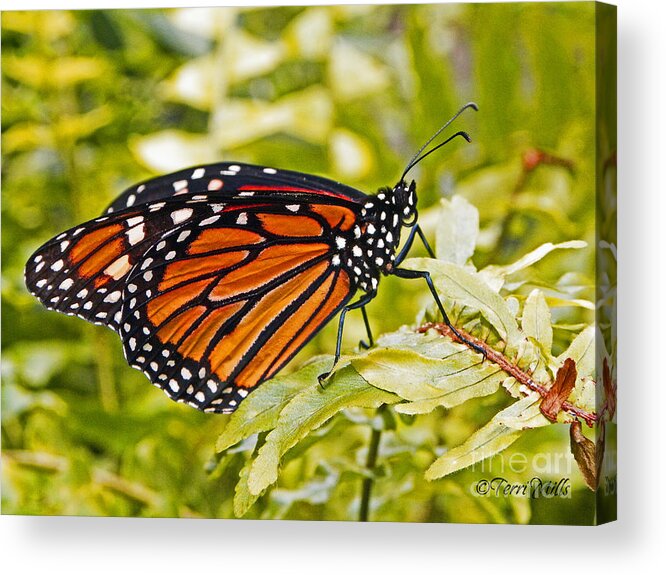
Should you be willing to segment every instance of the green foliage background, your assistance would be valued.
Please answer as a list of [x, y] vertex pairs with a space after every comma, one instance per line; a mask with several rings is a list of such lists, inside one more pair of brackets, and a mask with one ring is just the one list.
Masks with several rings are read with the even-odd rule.
[[[198, 163], [232, 159], [323, 174], [367, 191], [395, 183], [406, 161], [424, 140], [465, 101], [475, 100], [481, 108], [455, 123], [474, 137], [472, 145], [451, 144], [415, 169], [423, 226], [432, 238], [440, 215], [439, 200], [457, 193], [479, 209], [480, 231], [473, 261], [477, 268], [510, 263], [546, 242], [586, 240], [588, 248], [553, 252], [511, 287], [520, 305], [536, 286], [544, 292], [554, 323], [553, 354], [562, 353], [582, 327], [593, 322], [594, 288], [594, 8], [590, 3], [544, 4], [373, 6], [70, 12], [15, 12], [2, 14], [2, 374], [3, 513], [21, 514], [232, 517], [234, 488], [257, 439], [238, 444], [224, 457], [215, 456], [215, 443], [229, 418], [206, 415], [173, 403], [124, 362], [120, 343], [112, 332], [42, 309], [23, 287], [22, 269], [31, 251], [62, 230], [99, 214], [115, 195], [137, 180]], [[440, 454], [464, 441], [513, 400], [504, 390], [459, 406], [409, 418], [390, 415], [383, 434], [372, 506], [373, 520], [402, 521], [577, 523], [593, 521], [594, 494], [586, 488], [568, 452], [568, 429], [560, 424], [531, 431], [485, 468], [464, 469], [437, 481], [424, 480], [424, 472]], [[354, 409], [340, 413], [289, 451], [276, 487], [260, 498], [245, 517], [345, 520], [355, 518], [374, 410]], [[481, 477], [499, 475], [521, 482], [535, 476], [535, 456], [568, 458], [552, 477], [571, 476], [573, 492], [569, 499], [480, 498], [469, 487]], [[423, 284], [386, 278], [369, 310], [375, 333], [389, 332], [411, 323], [430, 300]], [[328, 325], [294, 361], [295, 368], [310, 357], [333, 352], [336, 325]], [[351, 313], [345, 334], [346, 349], [352, 349], [364, 333], [361, 318]], [[542, 150], [565, 162], [528, 168], [534, 150]], [[506, 467], [512, 453], [524, 454], [531, 464], [517, 473]]]

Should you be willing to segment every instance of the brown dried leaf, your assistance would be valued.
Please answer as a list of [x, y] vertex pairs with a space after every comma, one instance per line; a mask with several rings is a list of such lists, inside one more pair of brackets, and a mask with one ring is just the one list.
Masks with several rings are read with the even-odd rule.
[[571, 450], [587, 485], [591, 490], [595, 491], [598, 483], [598, 464], [594, 442], [585, 437], [582, 432], [582, 425], [579, 420], [575, 420], [570, 427], [570, 432]]
[[597, 486], [599, 482], [602, 475], [602, 469], [603, 461], [605, 450], [605, 422], [601, 419], [599, 426], [597, 435], [596, 452], [596, 470]]
[[562, 405], [567, 399], [573, 390], [575, 385], [577, 374], [576, 365], [573, 359], [567, 358], [562, 366], [557, 373], [555, 382], [548, 391], [541, 404], [541, 411], [546, 418], [553, 422], [555, 422]]
[[604, 358], [603, 363], [603, 369], [602, 378], [605, 397], [605, 408], [608, 412], [608, 419], [612, 421], [616, 410], [617, 402], [617, 385], [612, 379], [611, 371], [608, 362], [607, 358]]

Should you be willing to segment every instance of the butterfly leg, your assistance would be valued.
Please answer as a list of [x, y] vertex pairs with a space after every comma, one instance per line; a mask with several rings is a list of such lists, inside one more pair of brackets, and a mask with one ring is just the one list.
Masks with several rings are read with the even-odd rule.
[[[342, 309], [339, 320], [336, 347], [333, 365], [329, 371], [319, 375], [318, 378], [319, 383], [323, 388], [323, 383], [330, 375], [334, 369], [340, 358], [345, 317], [347, 312], [351, 310], [361, 308], [365, 313], [365, 306], [375, 297], [376, 293], [372, 292], [369, 292], [360, 299], [353, 303], [345, 306]], [[366, 326], [372, 343], [372, 337], [369, 330], [369, 323], [367, 323], [367, 317], [364, 312], [364, 318], [366, 321]]]
[[368, 349], [374, 345], [374, 340], [371, 329], [367, 313], [365, 305], [361, 309], [364, 322], [366, 328], [366, 332], [368, 337], [368, 341], [361, 340], [359, 343], [359, 347], [362, 349]]
[[397, 267], [406, 257], [413, 244], [416, 235], [418, 235], [431, 258], [435, 258], [435, 255], [418, 223], [412, 227], [408, 237], [403, 247], [396, 257], [395, 264]]
[[454, 327], [449, 319], [433, 283], [429, 272], [425, 271], [412, 270], [397, 268], [393, 271], [395, 276], [407, 279], [413, 279], [424, 278], [427, 284], [446, 325], [456, 336], [459, 340], [480, 353], [486, 358], [487, 354], [484, 348], [464, 336]]

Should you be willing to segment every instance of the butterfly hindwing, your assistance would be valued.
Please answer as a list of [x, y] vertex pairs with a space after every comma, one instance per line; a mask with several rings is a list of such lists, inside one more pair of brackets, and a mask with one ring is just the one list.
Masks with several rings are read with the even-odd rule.
[[232, 411], [249, 391], [283, 367], [351, 297], [354, 291], [347, 272], [335, 263], [335, 235], [349, 230], [348, 207], [332, 205], [276, 205], [230, 205], [212, 216], [194, 221], [165, 235], [163, 240], [148, 250], [126, 280], [120, 332], [128, 362], [142, 371], [173, 399], [187, 402], [200, 409], [219, 412]]

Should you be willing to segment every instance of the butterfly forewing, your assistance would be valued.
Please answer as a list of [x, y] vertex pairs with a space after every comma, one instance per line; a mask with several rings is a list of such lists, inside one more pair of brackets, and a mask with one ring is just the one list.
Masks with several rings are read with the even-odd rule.
[[197, 220], [169, 233], [146, 253], [127, 279], [123, 299], [121, 334], [129, 363], [143, 372], [174, 399], [187, 402], [200, 409], [221, 412], [232, 411], [251, 389], [277, 372], [350, 298], [354, 292], [348, 274], [334, 263], [334, 236], [350, 226], [349, 207], [331, 205], [323, 209], [302, 204], [272, 205], [229, 206], [212, 217]]
[[362, 202], [366, 196], [358, 190], [332, 180], [308, 174], [239, 163], [217, 163], [188, 169], [147, 181], [129, 188], [110, 205], [107, 212], [117, 212], [137, 205], [185, 195], [214, 194], [227, 197], [232, 196], [266, 198], [277, 199], [280, 192], [296, 192], [307, 193], [313, 196], [334, 197]]
[[178, 219], [178, 214], [210, 213], [211, 209], [202, 203], [180, 203], [171, 210], [166, 202], [140, 206], [112, 215], [95, 219], [64, 232], [43, 246], [32, 256], [27, 265], [25, 274], [27, 287], [46, 307], [116, 329], [125, 281], [133, 267], [147, 249], [162, 237], [165, 229], [176, 229], [184, 223]]

